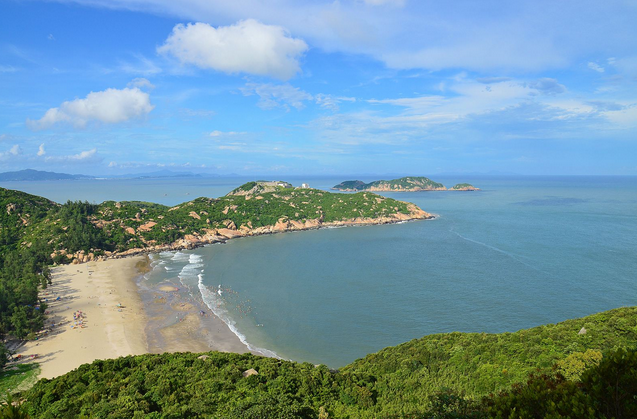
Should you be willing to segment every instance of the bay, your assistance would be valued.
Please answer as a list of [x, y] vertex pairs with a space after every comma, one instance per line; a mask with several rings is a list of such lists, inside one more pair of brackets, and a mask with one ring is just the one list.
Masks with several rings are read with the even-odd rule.
[[[505, 332], [560, 321], [617, 307], [637, 304], [637, 177], [470, 177], [433, 177], [448, 186], [466, 180], [483, 189], [478, 192], [437, 192], [387, 193], [389, 197], [412, 202], [439, 216], [434, 220], [390, 225], [318, 230], [239, 239], [194, 250], [156, 255], [156, 267], [150, 276], [155, 281], [177, 276], [195, 294], [203, 292], [207, 301], [252, 347], [269, 350], [284, 358], [339, 367], [371, 352], [432, 333], [451, 332]], [[198, 196], [220, 196], [242, 183], [247, 179], [192, 179], [104, 181], [87, 196], [78, 196], [78, 182], [46, 182], [46, 191], [31, 182], [28, 191], [54, 199], [123, 200], [132, 197], [173, 205]], [[308, 180], [311, 186], [327, 189], [345, 178], [296, 178], [295, 185]]]

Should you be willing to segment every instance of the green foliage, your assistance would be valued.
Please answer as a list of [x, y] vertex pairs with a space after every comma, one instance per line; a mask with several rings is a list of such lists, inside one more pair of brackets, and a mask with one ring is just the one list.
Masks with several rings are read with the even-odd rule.
[[13, 397], [7, 394], [6, 401], [0, 404], [0, 419], [29, 419], [30, 417], [25, 411], [22, 405], [18, 401], [14, 401]]
[[16, 364], [10, 368], [3, 371], [0, 369], [0, 403], [4, 400], [7, 394], [11, 394], [29, 387], [36, 382], [40, 369], [37, 363]]
[[[635, 336], [626, 334], [617, 327], [621, 324], [634, 328], [637, 317], [637, 307], [615, 310], [557, 324], [497, 335], [456, 333], [429, 336], [372, 354], [336, 372], [325, 367], [254, 356], [212, 352], [205, 357], [190, 353], [135, 356], [94, 362], [53, 380], [42, 380], [24, 394], [30, 415], [41, 417], [72, 417], [82, 414], [92, 417], [136, 417], [143, 414], [152, 417], [184, 417], [243, 418], [271, 417], [430, 418], [462, 418], [611, 417], [622, 418], [637, 417], [637, 413], [632, 406], [637, 395], [637, 357], [634, 351], [617, 348], [634, 346]], [[597, 350], [607, 353], [598, 365], [592, 364], [581, 376], [581, 382], [565, 380], [554, 363], [572, 353], [589, 354], [578, 358], [597, 359]], [[242, 373], [252, 368], [259, 374], [245, 377]], [[588, 331], [586, 335], [577, 334], [585, 322]]]
[[598, 365], [602, 358], [602, 354], [601, 351], [589, 349], [585, 352], [573, 352], [565, 358], [558, 361], [556, 365], [558, 372], [568, 380], [573, 381], [580, 381], [580, 377], [585, 370], [593, 366]]

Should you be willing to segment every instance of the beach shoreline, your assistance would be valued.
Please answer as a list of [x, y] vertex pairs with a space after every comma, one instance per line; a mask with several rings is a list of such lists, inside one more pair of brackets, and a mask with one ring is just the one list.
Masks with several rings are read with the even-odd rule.
[[152, 269], [148, 255], [134, 255], [129, 257], [52, 267], [52, 284], [41, 292], [41, 297], [47, 303], [47, 315], [44, 327], [35, 340], [22, 342], [15, 350], [14, 363], [38, 362], [40, 369], [38, 377], [50, 379], [67, 373], [86, 363], [101, 359], [117, 358], [121, 356], [171, 352], [202, 352], [215, 351], [245, 353], [250, 351], [220, 318], [215, 316], [204, 303], [182, 292], [176, 284], [145, 284], [144, 275]]

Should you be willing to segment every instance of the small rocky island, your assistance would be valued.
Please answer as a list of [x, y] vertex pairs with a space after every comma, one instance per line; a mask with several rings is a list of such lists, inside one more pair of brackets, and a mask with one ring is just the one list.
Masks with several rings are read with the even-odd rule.
[[459, 191], [477, 191], [481, 189], [475, 187], [472, 185], [468, 183], [461, 183], [457, 184], [448, 190]]
[[341, 191], [352, 192], [366, 191], [373, 192], [387, 192], [391, 191], [404, 192], [431, 191], [444, 191], [448, 190], [461, 191], [474, 191], [481, 190], [468, 183], [460, 183], [448, 189], [441, 183], [436, 182], [426, 177], [404, 177], [399, 179], [389, 180], [380, 180], [366, 183], [359, 180], [345, 181], [333, 187], [332, 189]]

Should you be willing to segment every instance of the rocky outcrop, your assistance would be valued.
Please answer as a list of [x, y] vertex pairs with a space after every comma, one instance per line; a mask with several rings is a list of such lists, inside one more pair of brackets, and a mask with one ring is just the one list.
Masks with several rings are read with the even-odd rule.
[[284, 217], [279, 219], [274, 225], [253, 228], [243, 225], [238, 229], [232, 221], [228, 220], [224, 223], [228, 228], [204, 229], [198, 233], [188, 235], [170, 244], [152, 245], [142, 248], [135, 248], [120, 252], [104, 252], [104, 256], [96, 257], [92, 254], [84, 255], [82, 251], [72, 255], [67, 255], [75, 264], [95, 260], [104, 260], [108, 258], [120, 258], [134, 255], [191, 249], [214, 243], [224, 243], [229, 240], [237, 238], [296, 231], [310, 230], [322, 228], [355, 226], [389, 224], [410, 221], [432, 219], [436, 216], [424, 211], [414, 204], [408, 204], [409, 213], [396, 213], [388, 216], [375, 218], [359, 217], [332, 222], [324, 222], [322, 218], [299, 220], [290, 220]]
[[479, 191], [480, 189], [481, 188], [477, 188], [470, 184], [464, 183], [462, 184], [458, 184], [448, 190], [453, 191]]

